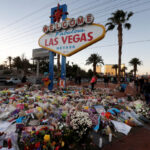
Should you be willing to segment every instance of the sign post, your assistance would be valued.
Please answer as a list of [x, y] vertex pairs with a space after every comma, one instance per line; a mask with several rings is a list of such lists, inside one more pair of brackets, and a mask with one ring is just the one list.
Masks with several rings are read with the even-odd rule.
[[[62, 20], [65, 20], [67, 16], [67, 6], [66, 4], [62, 5], [57, 4], [59, 5], [58, 6], [51, 9], [51, 17], [50, 15], [51, 20], [51, 24], [54, 24], [56, 21], [59, 22], [62, 16]], [[53, 85], [54, 71], [54, 53], [51, 51], [49, 54], [49, 74], [50, 72], [49, 78], [51, 82], [50, 83], [48, 87], [49, 90], [52, 90], [53, 89]], [[62, 79], [64, 83], [64, 87], [65, 89], [66, 81], [66, 57], [62, 56], [61, 72], [61, 81]]]
[[[58, 4], [58, 6], [51, 9], [51, 14], [50, 19], [51, 17], [51, 23], [49, 26], [45, 25], [44, 24], [43, 31], [45, 34], [40, 37], [39, 42], [39, 46], [46, 49], [51, 51], [50, 56], [50, 79], [52, 83], [50, 84], [49, 89], [51, 90], [53, 86], [53, 76], [52, 78], [53, 72], [53, 61], [54, 57], [52, 52], [62, 55], [61, 74], [61, 79], [65, 81], [66, 79], [66, 56], [70, 56], [78, 52], [95, 43], [104, 38], [105, 34], [105, 27], [102, 25], [93, 23], [95, 17], [91, 14], [87, 14], [84, 18], [83, 16], [79, 16], [77, 19], [73, 18], [69, 19], [66, 19], [68, 14], [67, 9], [67, 4], [61, 5]], [[59, 21], [62, 19], [62, 22]]]
[[62, 56], [61, 70], [61, 80], [63, 80], [64, 84], [64, 89], [66, 86], [66, 57], [64, 56]]
[[54, 70], [54, 52], [49, 52], [49, 74], [50, 84], [48, 85], [48, 89], [51, 90], [53, 89], [53, 84]]

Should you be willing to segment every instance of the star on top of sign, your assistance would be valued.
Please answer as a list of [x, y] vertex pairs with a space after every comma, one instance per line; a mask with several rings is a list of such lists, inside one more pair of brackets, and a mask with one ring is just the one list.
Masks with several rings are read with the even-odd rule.
[[65, 15], [63, 14], [68, 15], [68, 12], [63, 12], [63, 9], [61, 9], [59, 4], [58, 2], [57, 10], [53, 13], [55, 14], [49, 17], [52, 18], [53, 17], [54, 18], [54, 22], [60, 22], [60, 20], [62, 17], [62, 15]]

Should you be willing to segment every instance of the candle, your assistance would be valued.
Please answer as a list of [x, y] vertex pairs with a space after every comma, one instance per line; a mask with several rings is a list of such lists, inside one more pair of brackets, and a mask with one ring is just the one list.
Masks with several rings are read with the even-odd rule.
[[112, 140], [112, 133], [110, 133], [109, 136], [109, 142], [113, 141]]
[[102, 148], [102, 138], [100, 136], [99, 141], [99, 148]]

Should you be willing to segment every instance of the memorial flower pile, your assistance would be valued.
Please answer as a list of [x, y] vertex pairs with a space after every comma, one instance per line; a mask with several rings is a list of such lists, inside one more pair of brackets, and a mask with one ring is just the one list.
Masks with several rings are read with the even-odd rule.
[[36, 87], [29, 90], [25, 87], [22, 88], [7, 90], [0, 91], [0, 147], [5, 148], [12, 146], [16, 150], [56, 150], [79, 149], [82, 147], [82, 149], [89, 149], [90, 146], [94, 150], [99, 146], [98, 140], [100, 137], [104, 138], [107, 136], [104, 141], [108, 141], [108, 135], [110, 139], [110, 142], [114, 135], [117, 136], [117, 132], [120, 132], [126, 135], [129, 133], [132, 127], [143, 126], [143, 122], [148, 122], [150, 119], [150, 108], [145, 104], [143, 100], [139, 98], [136, 100], [134, 96], [130, 102], [127, 97], [123, 98], [118, 98], [112, 95], [113, 90], [103, 89], [96, 89], [93, 93], [87, 88], [82, 88], [78, 89], [74, 87], [63, 90], [57, 90], [49, 92], [47, 89], [40, 90]]

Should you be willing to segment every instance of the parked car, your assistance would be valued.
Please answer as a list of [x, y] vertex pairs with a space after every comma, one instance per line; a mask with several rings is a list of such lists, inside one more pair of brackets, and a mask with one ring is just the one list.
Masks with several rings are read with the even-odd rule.
[[12, 84], [10, 85], [14, 84], [18, 84], [22, 82], [21, 81], [19, 78], [13, 77], [11, 78], [7, 80], [6, 79], [6, 84]]
[[7, 82], [5, 81], [9, 78], [5, 77], [0, 77], [0, 82]]

